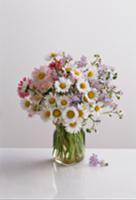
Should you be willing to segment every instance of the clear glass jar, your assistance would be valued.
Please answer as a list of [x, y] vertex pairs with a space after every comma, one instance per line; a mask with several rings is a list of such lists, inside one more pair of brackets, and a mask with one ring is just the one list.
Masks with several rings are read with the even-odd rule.
[[74, 134], [68, 133], [65, 129], [63, 125], [57, 125], [56, 128], [55, 132], [54, 130], [53, 141], [53, 157], [56, 162], [65, 165], [67, 165], [76, 163], [80, 161], [84, 158], [85, 150], [85, 134], [83, 130], [81, 129], [78, 133]]

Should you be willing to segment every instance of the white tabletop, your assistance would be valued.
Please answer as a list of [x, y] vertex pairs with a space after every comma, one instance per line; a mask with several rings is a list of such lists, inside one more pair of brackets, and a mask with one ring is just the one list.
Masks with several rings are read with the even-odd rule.
[[[0, 149], [0, 199], [59, 199], [75, 199], [73, 198], [82, 199], [136, 199], [136, 149], [86, 149], [86, 156], [84, 160], [78, 164], [66, 167], [58, 165], [51, 160], [52, 156], [51, 149]], [[99, 157], [104, 159], [109, 162], [109, 167], [93, 167], [89, 166], [89, 157], [92, 153], [96, 153]]]

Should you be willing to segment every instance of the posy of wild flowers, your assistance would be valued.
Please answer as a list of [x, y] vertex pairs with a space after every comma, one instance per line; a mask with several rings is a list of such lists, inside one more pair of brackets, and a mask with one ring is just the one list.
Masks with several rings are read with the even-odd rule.
[[99, 55], [94, 55], [94, 60], [90, 61], [87, 57], [83, 56], [78, 61], [74, 61], [72, 57], [68, 55], [63, 52], [62, 53], [52, 52], [47, 57], [47, 63], [44, 65], [34, 69], [31, 75], [31, 78], [24, 78], [19, 82], [18, 87], [18, 93], [21, 98], [21, 102], [22, 108], [27, 111], [29, 116], [39, 115], [46, 123], [50, 119], [56, 125], [60, 124], [64, 126], [67, 132], [72, 133], [78, 133], [82, 129], [86, 132], [91, 132], [96, 130], [95, 126], [98, 120], [99, 115], [106, 114], [112, 117], [112, 114], [116, 114], [120, 118], [122, 118], [122, 111], [118, 108], [118, 104], [117, 102], [122, 94], [121, 90], [120, 90], [112, 83], [117, 77], [117, 73], [114, 68], [107, 65], [103, 64]]

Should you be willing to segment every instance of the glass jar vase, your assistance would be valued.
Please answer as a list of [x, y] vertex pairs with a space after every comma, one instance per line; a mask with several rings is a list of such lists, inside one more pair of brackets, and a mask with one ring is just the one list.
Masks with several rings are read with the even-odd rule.
[[80, 161], [84, 158], [85, 148], [85, 134], [83, 130], [81, 129], [78, 133], [74, 134], [72, 134], [66, 131], [63, 125], [59, 124], [60, 125], [56, 125], [56, 130], [54, 131], [53, 140], [53, 157], [56, 162], [65, 165], [67, 165], [76, 163]]

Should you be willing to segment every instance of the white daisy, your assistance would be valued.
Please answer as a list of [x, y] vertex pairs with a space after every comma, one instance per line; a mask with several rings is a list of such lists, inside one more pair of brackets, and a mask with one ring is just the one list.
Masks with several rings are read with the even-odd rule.
[[88, 91], [87, 92], [85, 96], [86, 100], [91, 103], [95, 103], [94, 102], [98, 97], [97, 90], [96, 89], [92, 89]]
[[63, 93], [68, 92], [69, 89], [72, 83], [70, 80], [63, 77], [62, 77], [57, 81], [55, 83], [55, 87], [57, 92], [62, 92]]
[[86, 105], [84, 104], [80, 104], [82, 105], [78, 105], [78, 110], [79, 118], [82, 119], [87, 119], [89, 114], [89, 112]]
[[47, 120], [51, 119], [52, 114], [50, 109], [44, 109], [41, 113], [40, 111], [40, 116], [43, 121], [49, 121]]
[[61, 106], [59, 107], [64, 108], [68, 107], [70, 101], [68, 97], [66, 96], [62, 96], [57, 100], [58, 106]]
[[63, 118], [65, 122], [72, 122], [77, 120], [78, 116], [78, 112], [76, 108], [72, 106], [67, 108], [66, 108], [63, 113]]
[[88, 91], [90, 87], [88, 81], [86, 81], [83, 79], [79, 79], [76, 84], [77, 88], [79, 92], [84, 93]]
[[98, 115], [102, 112], [103, 104], [102, 102], [97, 102], [99, 103], [95, 103], [93, 106], [93, 109], [96, 115], [97, 114]]
[[78, 133], [81, 129], [82, 125], [80, 121], [75, 121], [77, 122], [72, 122], [66, 123], [65, 128], [67, 132], [73, 134], [74, 133]]
[[77, 79], [81, 78], [83, 74], [82, 74], [81, 70], [80, 70], [76, 68], [72, 70], [71, 73], [74, 78]]
[[27, 99], [22, 99], [21, 102], [21, 107], [25, 110], [29, 111], [31, 108], [31, 102]]
[[60, 119], [62, 115], [62, 112], [60, 108], [59, 110], [58, 106], [56, 109], [55, 107], [52, 111], [52, 115], [55, 120]]
[[87, 69], [86, 74], [85, 72], [87, 79], [91, 80], [89, 79], [93, 79], [97, 77], [97, 68], [93, 66], [89, 66]]
[[46, 104], [49, 106], [54, 107], [56, 105], [57, 99], [56, 101], [56, 96], [54, 96], [54, 95], [50, 93], [47, 97], [46, 95]]

